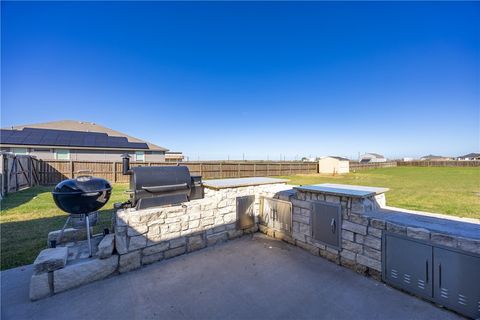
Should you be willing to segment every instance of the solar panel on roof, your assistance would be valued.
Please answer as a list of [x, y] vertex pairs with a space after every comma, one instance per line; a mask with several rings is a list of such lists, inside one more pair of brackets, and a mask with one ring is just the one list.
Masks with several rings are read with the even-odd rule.
[[60, 146], [83, 147], [119, 148], [126, 149], [148, 149], [147, 143], [135, 142], [129, 142], [126, 137], [109, 136], [105, 133], [72, 131], [66, 130], [41, 129], [35, 128], [25, 128], [22, 130], [8, 130], [2, 129], [0, 135], [0, 140], [2, 144], [23, 144]]
[[43, 136], [38, 134], [33, 134], [28, 137], [28, 144], [40, 144], [42, 140]]
[[11, 130], [1, 130], [0, 135], [0, 137], [2, 137], [6, 138], [12, 135], [12, 134]]

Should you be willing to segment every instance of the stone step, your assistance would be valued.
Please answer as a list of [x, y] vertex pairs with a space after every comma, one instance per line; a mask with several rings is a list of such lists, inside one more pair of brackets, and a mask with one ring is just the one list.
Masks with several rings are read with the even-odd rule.
[[34, 273], [37, 274], [57, 270], [62, 268], [66, 265], [68, 254], [68, 247], [57, 247], [55, 248], [50, 248], [42, 250], [35, 260], [33, 264], [34, 268]]
[[[51, 241], [54, 240], [57, 242], [57, 245], [65, 243], [85, 240], [87, 239], [87, 235], [86, 228], [78, 229], [70, 228], [66, 228], [62, 237], [59, 243], [58, 239], [61, 233], [61, 230], [57, 230], [49, 232], [47, 240], [47, 246], [50, 247]], [[93, 227], [90, 227], [90, 235], [94, 234], [93, 233]]]
[[98, 250], [96, 254], [96, 256], [100, 258], [100, 259], [104, 259], [108, 258], [113, 254], [115, 235], [113, 234], [107, 234], [101, 241], [98, 246]]

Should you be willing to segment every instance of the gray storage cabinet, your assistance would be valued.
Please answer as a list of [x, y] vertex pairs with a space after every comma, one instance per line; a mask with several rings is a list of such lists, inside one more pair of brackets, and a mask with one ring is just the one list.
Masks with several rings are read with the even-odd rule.
[[341, 222], [341, 208], [340, 204], [336, 204], [320, 201], [313, 202], [312, 223], [312, 235], [314, 239], [331, 247], [338, 249], [340, 248]]
[[476, 318], [480, 317], [480, 258], [467, 254], [447, 249], [434, 247], [433, 249], [434, 263], [434, 300], [438, 303], [447, 306], [464, 314]]
[[383, 278], [385, 282], [433, 301], [472, 318], [480, 318], [480, 257], [476, 255], [430, 243], [430, 242], [413, 239], [402, 236], [386, 233], [383, 239]]
[[421, 243], [393, 236], [387, 235], [386, 238], [385, 280], [390, 283], [409, 291], [425, 297], [430, 297], [433, 291], [431, 265], [432, 267], [432, 247]]

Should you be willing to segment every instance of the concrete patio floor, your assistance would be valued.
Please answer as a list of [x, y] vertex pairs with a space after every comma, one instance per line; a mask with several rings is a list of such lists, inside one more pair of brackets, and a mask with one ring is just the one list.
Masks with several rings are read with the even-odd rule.
[[151, 265], [145, 268], [97, 282], [35, 302], [30, 302], [28, 297], [29, 281], [32, 270], [31, 266], [1, 272], [1, 319], [157, 319], [352, 319], [460, 319], [457, 315], [339, 266], [280, 241], [273, 240], [257, 233], [250, 236]]

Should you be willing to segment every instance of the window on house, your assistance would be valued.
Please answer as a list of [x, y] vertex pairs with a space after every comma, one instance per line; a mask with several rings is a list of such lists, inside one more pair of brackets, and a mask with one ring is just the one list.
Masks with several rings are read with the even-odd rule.
[[66, 149], [56, 149], [55, 152], [55, 158], [58, 160], [70, 160], [70, 150]]
[[13, 151], [12, 152], [17, 155], [27, 155], [28, 153], [28, 152], [27, 148], [13, 148]]
[[135, 161], [145, 161], [145, 153], [142, 151], [136, 151], [135, 154]]

